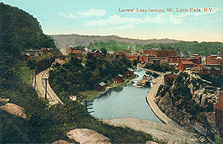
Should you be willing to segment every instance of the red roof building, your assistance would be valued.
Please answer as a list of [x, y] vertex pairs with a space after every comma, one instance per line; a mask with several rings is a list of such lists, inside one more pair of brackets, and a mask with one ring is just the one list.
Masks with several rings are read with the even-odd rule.
[[166, 60], [170, 63], [179, 63], [180, 61], [180, 57], [178, 56], [169, 56], [164, 59]]
[[143, 62], [141, 61], [145, 62], [148, 62], [148, 57], [150, 56], [146, 55], [139, 55], [139, 61]]
[[206, 57], [206, 65], [218, 64], [222, 64], [222, 57], [215, 55], [209, 55], [207, 56]]
[[147, 54], [152, 55], [156, 57], [161, 57], [176, 56], [177, 55], [177, 51], [175, 50], [156, 50], [146, 49], [148, 50], [144, 50], [140, 51], [143, 53], [141, 54]]
[[133, 59], [138, 60], [139, 60], [139, 58], [138, 54], [130, 54], [126, 55], [126, 58], [130, 60], [135, 60]]
[[186, 70], [186, 68], [192, 68], [194, 65], [194, 63], [190, 61], [182, 61], [178, 64], [178, 68], [181, 72], [182, 71]]

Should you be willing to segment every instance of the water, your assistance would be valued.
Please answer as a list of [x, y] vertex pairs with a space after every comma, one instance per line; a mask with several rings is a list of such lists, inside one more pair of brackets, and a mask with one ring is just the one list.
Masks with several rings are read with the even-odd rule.
[[[137, 81], [133, 84], [129, 84], [125, 86], [116, 88], [113, 89], [108, 91], [104, 94], [94, 99], [95, 100], [91, 103], [94, 105], [88, 107], [92, 107], [93, 109], [87, 111], [93, 111], [95, 112], [91, 113], [94, 117], [101, 119], [107, 119], [128, 118], [136, 118], [140, 119], [153, 121], [157, 122], [162, 123], [156, 116], [150, 108], [146, 100], [147, 92], [151, 89], [149, 88], [140, 88], [136, 86]], [[140, 76], [134, 80], [138, 80], [142, 79], [143, 75], [145, 75], [145, 71], [143, 70], [136, 70], [135, 73], [136, 74]]]

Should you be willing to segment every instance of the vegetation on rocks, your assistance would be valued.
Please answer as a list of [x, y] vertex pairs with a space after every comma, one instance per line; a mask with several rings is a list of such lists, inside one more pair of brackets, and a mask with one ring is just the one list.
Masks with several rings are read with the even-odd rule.
[[214, 123], [214, 107], [220, 94], [220, 88], [214, 87], [213, 84], [207, 82], [199, 78], [195, 78], [190, 75], [186, 73], [182, 72], [178, 76], [175, 81], [171, 84], [167, 85], [160, 85], [156, 98], [156, 102], [161, 110], [169, 117], [175, 121], [180, 125], [185, 127], [193, 131], [195, 130], [191, 127], [196, 123], [197, 123], [206, 129], [209, 137], [213, 138], [214, 134], [212, 134], [215, 124]]

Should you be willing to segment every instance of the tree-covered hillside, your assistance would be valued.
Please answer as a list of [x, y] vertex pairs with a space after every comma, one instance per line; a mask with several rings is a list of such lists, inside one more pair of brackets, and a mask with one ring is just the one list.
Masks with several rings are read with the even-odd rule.
[[[212, 54], [217, 54], [219, 55], [223, 46], [223, 43], [217, 42], [202, 42], [200, 43], [196, 41], [192, 42], [188, 42], [182, 41], [181, 42], [173, 43], [155, 43], [144, 45], [138, 45], [137, 43], [136, 48], [138, 50], [156, 48], [166, 49], [179, 50], [184, 56], [188, 56], [192, 54], [199, 54], [203, 56], [206, 56]], [[98, 49], [105, 48], [109, 51], [115, 51], [113, 52], [123, 51], [123, 49], [127, 49], [130, 44], [132, 47], [132, 51], [134, 51], [134, 44], [127, 43], [115, 41], [110, 41], [106, 42], [100, 41], [95, 41], [91, 43], [90, 42], [89, 48], [94, 49]]]
[[55, 48], [55, 44], [54, 44], [53, 40], [44, 34], [39, 23], [36, 18], [24, 11], [15, 7], [11, 7], [11, 6], [0, 3], [0, 31], [1, 29], [0, 38], [0, 43], [1, 51], [6, 51], [10, 53], [14, 52], [15, 53], [22, 50], [29, 49], [38, 49], [41, 47], [50, 47]]
[[[9, 98], [9, 103], [13, 103], [24, 108], [28, 119], [18, 117], [0, 109], [0, 143], [51, 143], [60, 139], [66, 140], [70, 142], [75, 142], [67, 139], [66, 133], [71, 130], [77, 128], [88, 128], [96, 131], [110, 138], [112, 143], [124, 143], [128, 142], [139, 143], [145, 142], [152, 139], [151, 135], [146, 134], [142, 132], [135, 131], [129, 128], [114, 127], [104, 124], [93, 117], [88, 113], [80, 103], [73, 102], [63, 105], [56, 105], [49, 107], [46, 100], [39, 98], [30, 83], [31, 79], [31, 73], [25, 62], [21, 60], [20, 55], [21, 50], [30, 49], [38, 49], [41, 47], [50, 47], [55, 48], [53, 41], [44, 35], [38, 22], [34, 17], [19, 9], [11, 6], [0, 3], [0, 98]], [[0, 101], [0, 106], [4, 105], [7, 103]]]

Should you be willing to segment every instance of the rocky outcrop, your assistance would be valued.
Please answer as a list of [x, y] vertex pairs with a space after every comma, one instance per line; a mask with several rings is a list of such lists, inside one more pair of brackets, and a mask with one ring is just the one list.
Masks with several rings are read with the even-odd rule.
[[86, 129], [75, 129], [73, 130], [72, 130], [67, 133], [67, 137], [69, 137], [69, 139], [72, 139], [77, 142], [81, 144], [110, 144], [110, 139], [92, 130]]
[[12, 103], [7, 103], [6, 105], [0, 106], [0, 109], [4, 110], [12, 114], [23, 118], [27, 118], [27, 116], [26, 116], [24, 108], [21, 107]]
[[195, 131], [193, 127], [197, 124], [205, 129], [212, 130], [215, 124], [214, 121], [214, 109], [217, 101], [220, 95], [220, 88], [215, 87], [211, 85], [211, 83], [202, 80], [198, 78], [195, 78], [185, 73], [181, 73], [176, 79], [172, 86], [167, 86], [165, 85], [161, 86], [157, 95], [155, 101], [161, 110], [169, 117], [180, 125], [185, 127], [192, 131]]

